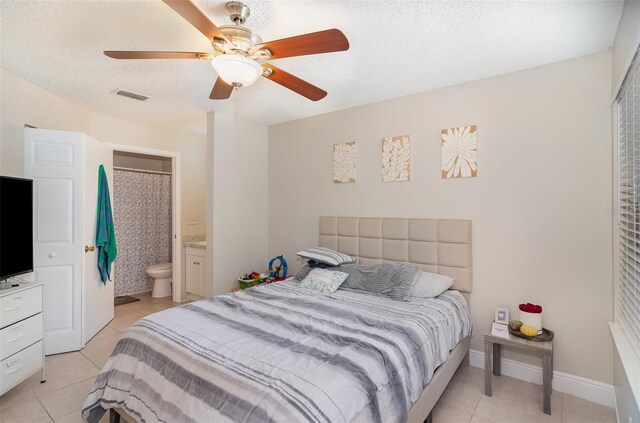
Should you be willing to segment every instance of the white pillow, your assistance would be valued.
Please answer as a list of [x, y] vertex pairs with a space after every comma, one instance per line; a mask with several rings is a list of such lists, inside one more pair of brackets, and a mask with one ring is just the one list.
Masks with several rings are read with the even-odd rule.
[[338, 266], [342, 264], [349, 264], [355, 262], [354, 258], [348, 255], [323, 247], [313, 247], [298, 252], [297, 255], [304, 258], [332, 266]]
[[414, 287], [410, 297], [417, 298], [432, 298], [441, 294], [453, 286], [455, 282], [455, 279], [445, 275], [427, 272], [422, 271], [420, 276]]
[[334, 271], [319, 268], [315, 268], [300, 282], [299, 286], [304, 288], [311, 289], [326, 293], [331, 293], [336, 291], [349, 276], [346, 272]]

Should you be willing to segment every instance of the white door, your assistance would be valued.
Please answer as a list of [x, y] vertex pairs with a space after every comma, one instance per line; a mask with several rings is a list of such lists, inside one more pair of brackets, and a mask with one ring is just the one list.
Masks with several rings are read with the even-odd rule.
[[45, 355], [78, 350], [113, 318], [113, 280], [102, 285], [97, 268], [97, 255], [95, 251], [85, 252], [85, 246], [94, 247], [96, 218], [98, 169], [101, 159], [107, 173], [111, 189], [112, 183], [112, 151], [103, 144], [80, 133], [26, 128], [25, 133], [25, 175], [34, 179], [34, 266], [37, 279], [45, 283]]
[[[113, 271], [111, 275], [111, 281], [107, 280], [106, 285], [102, 283], [97, 265], [97, 249], [86, 252], [83, 246], [82, 253], [84, 257], [84, 271], [83, 294], [84, 298], [83, 343], [87, 342], [114, 317], [114, 286]], [[112, 149], [94, 139], [86, 136], [85, 143], [84, 213], [84, 246], [90, 247], [95, 247], [96, 217], [98, 193], [98, 171], [100, 164], [104, 166], [107, 176], [111, 200], [113, 196], [113, 153]]]
[[25, 176], [34, 179], [34, 271], [38, 280], [45, 282], [45, 303], [44, 307], [45, 327], [45, 355], [81, 349], [82, 345], [82, 294], [80, 284], [82, 277], [82, 263], [83, 233], [82, 222], [83, 192], [82, 187], [84, 147], [84, 135], [77, 133], [26, 128], [25, 133]]

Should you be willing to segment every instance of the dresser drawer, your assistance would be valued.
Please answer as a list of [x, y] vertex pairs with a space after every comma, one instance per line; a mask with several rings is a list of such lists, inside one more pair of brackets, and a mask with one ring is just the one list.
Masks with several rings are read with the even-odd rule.
[[36, 315], [0, 330], [0, 360], [3, 360], [28, 346], [33, 344], [43, 338], [43, 323], [42, 312]]
[[24, 319], [42, 311], [42, 285], [19, 291], [9, 295], [0, 298], [0, 328], [3, 328], [13, 323]]
[[42, 341], [40, 341], [0, 362], [0, 395], [23, 381], [41, 369], [43, 357], [43, 350]]

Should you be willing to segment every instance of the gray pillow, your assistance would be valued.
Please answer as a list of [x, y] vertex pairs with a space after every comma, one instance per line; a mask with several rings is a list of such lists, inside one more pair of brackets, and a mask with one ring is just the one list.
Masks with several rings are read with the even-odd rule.
[[313, 247], [295, 253], [300, 257], [326, 264], [330, 266], [338, 266], [342, 264], [352, 263], [356, 261], [354, 258], [346, 254], [342, 253], [323, 247]]
[[[306, 264], [294, 275], [294, 280], [298, 282], [302, 281], [311, 271], [313, 269], [307, 264]], [[329, 268], [328, 270], [334, 269], [337, 270], [337, 268]]]
[[414, 287], [420, 277], [420, 269], [413, 265], [402, 263], [386, 263], [365, 266], [355, 265], [348, 265], [340, 266], [340, 271], [350, 274], [341, 287], [361, 290], [380, 295], [389, 297], [396, 300], [407, 301], [409, 300]]
[[[338, 271], [346, 273], [350, 275], [340, 287], [340, 289], [347, 288], [364, 291], [402, 301], [409, 301], [414, 287], [420, 278], [421, 272], [419, 268], [410, 264], [400, 263], [385, 263], [379, 264], [362, 266], [362, 265], [349, 264], [323, 269], [330, 271]], [[298, 282], [302, 280], [313, 270], [307, 264], [297, 272], [295, 278]]]

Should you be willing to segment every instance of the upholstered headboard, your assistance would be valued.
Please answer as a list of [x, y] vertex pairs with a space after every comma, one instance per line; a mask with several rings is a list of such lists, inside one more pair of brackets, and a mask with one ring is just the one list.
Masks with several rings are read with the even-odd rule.
[[471, 245], [472, 233], [470, 220], [433, 219], [395, 218], [320, 217], [319, 226], [319, 245], [356, 257], [358, 263], [363, 265], [387, 262], [405, 262], [414, 264], [426, 271], [443, 274], [453, 277], [456, 281], [453, 288], [469, 294], [472, 290], [472, 252]]

